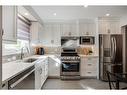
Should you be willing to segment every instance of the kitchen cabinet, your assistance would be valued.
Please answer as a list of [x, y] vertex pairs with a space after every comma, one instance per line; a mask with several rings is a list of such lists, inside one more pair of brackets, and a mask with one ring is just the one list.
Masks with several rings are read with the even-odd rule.
[[44, 33], [43, 31], [41, 35], [40, 33], [41, 38], [40, 36], [42, 44], [48, 46], [60, 46], [60, 40], [61, 38], [60, 34], [61, 36], [60, 28], [60, 24], [56, 23], [45, 23], [44, 26]]
[[114, 19], [116, 18], [112, 19], [114, 18], [99, 18], [98, 23], [98, 28], [99, 34], [120, 34], [121, 33], [120, 30], [120, 20], [118, 19]]
[[3, 35], [3, 42], [6, 43], [16, 43], [17, 39], [17, 7], [13, 6], [2, 6], [2, 21]]
[[61, 36], [78, 36], [77, 27], [77, 26], [76, 22], [70, 23], [72, 22], [68, 23], [62, 23], [61, 26]]
[[49, 77], [60, 77], [60, 64], [51, 58], [49, 58], [49, 67], [48, 65], [49, 71]]
[[98, 61], [98, 57], [81, 57], [81, 63], [80, 67], [81, 73], [81, 77], [97, 77], [97, 67]]
[[47, 67], [48, 61], [47, 57], [45, 60], [41, 60], [35, 63], [35, 89], [41, 89], [41, 88], [46, 80], [48, 76], [48, 68]]
[[95, 25], [94, 23], [79, 23], [79, 34], [80, 36], [89, 35], [95, 35], [96, 32]]
[[30, 33], [31, 36], [30, 37], [32, 43], [39, 43], [40, 41], [40, 36], [41, 38], [40, 34], [41, 36], [41, 32], [43, 32], [43, 26], [38, 22], [31, 22], [30, 31], [31, 35]]

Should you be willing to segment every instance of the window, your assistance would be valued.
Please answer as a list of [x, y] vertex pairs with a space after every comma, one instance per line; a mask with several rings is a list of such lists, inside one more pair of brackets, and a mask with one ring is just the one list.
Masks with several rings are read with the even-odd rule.
[[17, 27], [17, 38], [23, 40], [30, 40], [30, 25], [31, 25], [30, 21], [25, 18], [19, 14], [18, 13]]
[[17, 26], [17, 43], [15, 44], [3, 44], [3, 55], [8, 55], [21, 52], [21, 48], [24, 47], [29, 47], [30, 35], [30, 21], [26, 19], [20, 15], [18, 15]]

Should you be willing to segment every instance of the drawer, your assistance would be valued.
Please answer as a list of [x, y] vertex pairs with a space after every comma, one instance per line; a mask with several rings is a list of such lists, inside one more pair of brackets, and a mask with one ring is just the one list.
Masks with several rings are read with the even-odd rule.
[[98, 59], [96, 58], [95, 58], [89, 57], [91, 58], [86, 58], [85, 61], [87, 63], [96, 63]]
[[97, 76], [97, 72], [93, 71], [87, 71], [83, 73], [85, 74], [83, 75], [88, 76]]
[[96, 64], [85, 64], [84, 67], [86, 69], [97, 69], [97, 68]]

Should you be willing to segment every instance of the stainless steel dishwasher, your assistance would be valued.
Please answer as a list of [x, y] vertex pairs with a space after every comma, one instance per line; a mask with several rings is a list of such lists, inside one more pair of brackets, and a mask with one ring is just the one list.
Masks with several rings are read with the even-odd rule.
[[8, 89], [15, 89], [13, 90], [20, 89], [35, 89], [35, 72], [34, 68], [36, 67], [33, 66], [23, 72], [16, 76], [10, 80], [8, 82]]

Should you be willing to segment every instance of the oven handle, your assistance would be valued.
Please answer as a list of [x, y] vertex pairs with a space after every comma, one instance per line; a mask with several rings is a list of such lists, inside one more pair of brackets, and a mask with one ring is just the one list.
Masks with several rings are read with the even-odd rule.
[[63, 63], [80, 63], [80, 61], [60, 61]]

